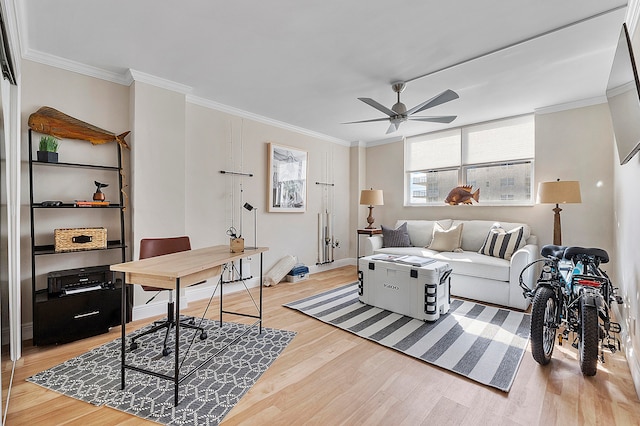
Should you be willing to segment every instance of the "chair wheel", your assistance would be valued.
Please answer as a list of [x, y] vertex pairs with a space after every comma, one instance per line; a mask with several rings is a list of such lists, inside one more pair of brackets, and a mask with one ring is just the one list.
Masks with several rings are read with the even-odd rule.
[[130, 346], [130, 350], [132, 351], [137, 349], [139, 347], [137, 343], [138, 342], [131, 342]]
[[207, 339], [208, 336], [206, 332], [204, 330], [200, 335], [200, 340], [204, 340]]
[[164, 356], [168, 356], [171, 352], [171, 350], [167, 348], [163, 348], [162, 355]]

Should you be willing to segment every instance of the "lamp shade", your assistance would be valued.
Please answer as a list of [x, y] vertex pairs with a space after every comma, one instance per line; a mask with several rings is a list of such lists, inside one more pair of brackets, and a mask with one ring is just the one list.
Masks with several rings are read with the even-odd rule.
[[553, 204], [576, 203], [581, 203], [580, 185], [578, 181], [559, 181], [545, 182], [540, 182], [538, 186], [537, 201], [538, 204]]
[[375, 190], [371, 189], [369, 190], [362, 190], [360, 197], [360, 205], [368, 205], [372, 206], [377, 205], [384, 205], [383, 198], [383, 190]]

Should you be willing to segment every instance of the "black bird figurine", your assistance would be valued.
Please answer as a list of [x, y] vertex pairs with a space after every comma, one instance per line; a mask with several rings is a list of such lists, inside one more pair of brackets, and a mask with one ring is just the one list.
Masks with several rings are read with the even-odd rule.
[[108, 186], [108, 184], [101, 183], [97, 181], [94, 181], [94, 182], [96, 186], [96, 191], [93, 195], [93, 200], [96, 201], [105, 201], [105, 196], [103, 192], [102, 194], [101, 188], [109, 187]]

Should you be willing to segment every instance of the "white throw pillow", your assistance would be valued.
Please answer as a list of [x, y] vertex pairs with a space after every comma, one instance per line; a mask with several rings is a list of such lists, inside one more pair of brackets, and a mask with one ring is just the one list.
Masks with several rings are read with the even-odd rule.
[[427, 248], [433, 250], [443, 252], [462, 252], [461, 248], [462, 232], [464, 224], [461, 223], [446, 230], [445, 231], [438, 221], [434, 224], [432, 241]]

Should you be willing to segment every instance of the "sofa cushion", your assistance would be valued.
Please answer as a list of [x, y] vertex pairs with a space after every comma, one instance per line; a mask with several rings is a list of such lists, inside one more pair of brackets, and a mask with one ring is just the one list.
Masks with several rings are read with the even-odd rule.
[[431, 250], [440, 251], [461, 251], [461, 240], [464, 223], [461, 223], [456, 226], [453, 226], [447, 229], [444, 229], [439, 222], [436, 222], [433, 229], [433, 236], [431, 242], [427, 248]]
[[499, 227], [490, 230], [483, 245], [479, 251], [480, 254], [496, 257], [508, 260], [510, 260], [514, 251], [516, 251], [524, 245], [524, 240], [523, 236], [524, 232], [524, 227], [516, 227], [507, 233], [503, 228]]
[[[396, 223], [396, 227], [400, 226], [403, 223], [407, 222], [407, 230], [413, 246], [420, 247], [427, 247], [431, 243], [433, 232], [433, 228], [436, 221], [428, 220], [398, 220]], [[437, 221], [445, 229], [449, 229], [454, 220], [450, 219], [442, 219]]]
[[440, 252], [429, 257], [449, 263], [452, 268], [452, 273], [457, 275], [470, 276], [506, 282], [509, 282], [510, 276], [510, 261], [494, 257], [483, 255], [476, 252], [464, 251], [460, 253], [450, 252]]
[[521, 223], [502, 222], [487, 220], [456, 220], [452, 222], [454, 226], [460, 223], [464, 223], [464, 227], [462, 235], [462, 249], [466, 251], [473, 251], [478, 252], [482, 246], [490, 229], [495, 226], [503, 228], [507, 232], [515, 228], [522, 226], [524, 230], [523, 235], [523, 241], [526, 241], [530, 235], [530, 229], [527, 224]]
[[407, 230], [407, 226], [406, 222], [401, 225], [395, 229], [389, 228], [382, 225], [381, 226], [383, 237], [383, 247], [411, 247], [411, 242]]

